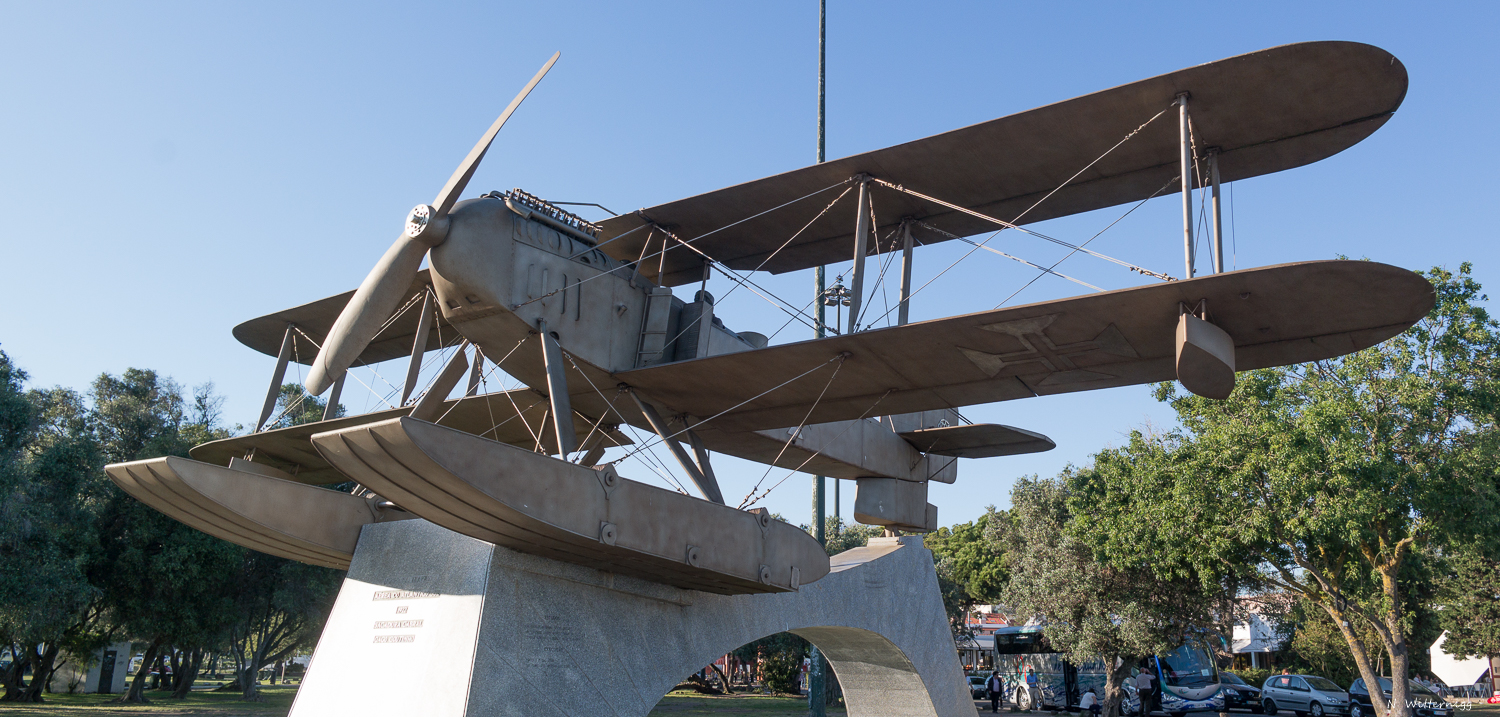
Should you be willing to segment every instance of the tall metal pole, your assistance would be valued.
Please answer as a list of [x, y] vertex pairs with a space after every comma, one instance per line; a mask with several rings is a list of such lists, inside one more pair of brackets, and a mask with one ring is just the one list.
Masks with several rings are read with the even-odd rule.
[[[816, 163], [825, 162], [826, 70], [826, 0], [819, 0], [818, 79], [817, 136]], [[825, 717], [824, 686], [825, 661], [815, 644], [811, 649], [808, 682], [808, 707], [810, 717]], [[814, 535], [820, 544], [826, 544], [825, 523], [825, 476], [817, 475], [813, 481], [813, 513]], [[821, 265], [815, 269], [815, 304], [816, 308], [815, 333], [817, 339], [825, 337], [825, 267]]]
[[1213, 260], [1215, 273], [1224, 273], [1222, 250], [1222, 223], [1220, 193], [1220, 177], [1218, 165], [1218, 150], [1211, 150], [1208, 156], [1212, 189], [1213, 241]]
[[1182, 194], [1185, 247], [1186, 278], [1192, 278], [1194, 274], [1194, 253], [1192, 199], [1193, 176], [1192, 171], [1192, 154], [1189, 121], [1188, 94], [1178, 95], [1181, 156], [1181, 190]]

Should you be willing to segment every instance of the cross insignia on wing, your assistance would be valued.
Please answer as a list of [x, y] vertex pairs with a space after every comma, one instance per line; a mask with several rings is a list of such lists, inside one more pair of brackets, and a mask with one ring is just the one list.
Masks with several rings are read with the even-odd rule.
[[1060, 345], [1047, 336], [1046, 329], [1062, 314], [1050, 314], [1042, 316], [984, 325], [978, 328], [1015, 337], [1025, 348], [1020, 351], [996, 354], [965, 348], [959, 348], [971, 362], [988, 376], [994, 377], [1007, 367], [1025, 364], [1037, 364], [1048, 374], [1037, 385], [1049, 385], [1111, 379], [1116, 377], [1109, 374], [1079, 368], [1073, 357], [1099, 353], [1122, 358], [1139, 358], [1139, 355], [1116, 326], [1112, 322], [1092, 340]]

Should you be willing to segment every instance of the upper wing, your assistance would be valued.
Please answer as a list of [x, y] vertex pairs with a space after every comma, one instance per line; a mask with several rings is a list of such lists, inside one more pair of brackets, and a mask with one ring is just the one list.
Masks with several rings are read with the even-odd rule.
[[1408, 328], [1429, 312], [1436, 298], [1429, 282], [1413, 272], [1380, 263], [1360, 261], [1321, 261], [1271, 266], [1083, 296], [655, 366], [616, 374], [619, 379], [668, 407], [714, 423], [721, 430], [757, 430], [937, 409], [1174, 379], [1175, 333], [1181, 303], [1193, 308], [1205, 300], [1210, 319], [1234, 339], [1239, 371], [1331, 358], [1374, 345]]
[[[1187, 91], [1198, 150], [1218, 147], [1222, 181], [1231, 181], [1301, 166], [1334, 155], [1375, 132], [1401, 104], [1408, 85], [1404, 65], [1383, 49], [1353, 42], [1311, 42], [1278, 47], [1205, 64], [911, 142], [797, 170], [604, 220], [601, 242], [620, 237], [650, 220], [688, 241], [863, 173], [1008, 221], [1029, 223], [1143, 199], [1154, 195], [1177, 176], [1180, 153], [1178, 123], [1172, 110], [1030, 211], [1030, 207]], [[791, 245], [776, 251], [836, 196], [838, 189], [740, 223], [693, 242], [694, 247], [735, 269], [785, 272], [849, 259], [852, 255], [855, 203], [847, 201], [810, 224]], [[997, 225], [887, 189], [876, 189], [873, 196], [880, 236], [909, 216], [961, 237], [997, 229]], [[702, 257], [686, 248], [668, 249], [662, 277], [657, 277], [658, 260], [644, 261], [638, 271], [668, 286], [701, 280]], [[620, 260], [635, 261], [651, 233], [643, 229], [602, 247]], [[947, 237], [918, 228], [913, 232], [927, 244]], [[657, 232], [648, 252], [659, 252], [664, 238]], [[869, 247], [883, 253], [898, 245]]]

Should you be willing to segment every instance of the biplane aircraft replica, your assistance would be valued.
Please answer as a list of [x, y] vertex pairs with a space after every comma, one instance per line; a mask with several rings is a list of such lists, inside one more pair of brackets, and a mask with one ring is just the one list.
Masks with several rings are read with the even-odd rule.
[[[1352, 42], [1312, 42], [1278, 47], [1205, 64], [888, 148], [831, 161], [591, 223], [520, 190], [460, 198], [498, 131], [558, 58], [554, 56], [499, 116], [432, 201], [412, 209], [400, 234], [358, 289], [242, 323], [233, 332], [246, 345], [278, 359], [256, 432], [196, 446], [190, 459], [167, 457], [108, 466], [109, 476], [131, 495], [191, 526], [252, 549], [314, 564], [346, 569], [364, 524], [418, 518], [508, 548], [690, 589], [726, 594], [790, 591], [828, 575], [831, 562], [814, 538], [767, 513], [726, 505], [711, 464], [711, 451], [857, 483], [857, 520], [918, 533], [936, 527], [927, 485], [956, 480], [958, 459], [1050, 450], [1051, 440], [1023, 429], [966, 422], [955, 409], [972, 405], [1170, 380], [1211, 399], [1228, 397], [1238, 371], [1327, 359], [1375, 345], [1415, 324], [1435, 303], [1430, 284], [1414, 272], [1370, 261], [1317, 261], [1224, 271], [1218, 225], [1219, 183], [1286, 170], [1330, 157], [1367, 138], [1391, 118], [1407, 92], [1406, 68], [1384, 49]], [[1146, 285], [927, 321], [906, 322], [914, 248], [991, 231], [1022, 232], [1042, 220], [1144, 200], [1179, 186], [1184, 207], [1185, 273], [1177, 278], [1111, 259], [1150, 278]], [[765, 335], [724, 326], [706, 290], [687, 300], [672, 287], [697, 285], [711, 269], [746, 281], [756, 271], [786, 273], [853, 258], [849, 320], [818, 339], [769, 346]], [[411, 355], [411, 368], [396, 408], [265, 430], [290, 361], [308, 365], [306, 391], [335, 405], [350, 368]], [[632, 481], [600, 461], [606, 447], [665, 445], [702, 497]], [[900, 251], [903, 259], [900, 321], [879, 329], [859, 325], [866, 257]], [[1195, 277], [1194, 189], [1213, 199], [1212, 271]], [[424, 393], [415, 386], [425, 353], [452, 355]], [[478, 377], [497, 368], [525, 384], [514, 391], [482, 392]], [[319, 487], [354, 481], [352, 493]]]

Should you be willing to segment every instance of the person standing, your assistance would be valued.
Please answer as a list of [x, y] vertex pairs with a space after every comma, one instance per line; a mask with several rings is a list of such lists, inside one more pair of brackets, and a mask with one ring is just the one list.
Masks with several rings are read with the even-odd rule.
[[992, 713], [998, 713], [998, 708], [1003, 692], [1003, 683], [998, 674], [998, 671], [992, 671], [986, 685], [992, 709]]
[[1027, 710], [1038, 709], [1041, 707], [1041, 696], [1039, 688], [1039, 680], [1038, 676], [1031, 665], [1026, 665], [1024, 680], [1026, 692], [1028, 696], [1028, 701]]
[[1156, 677], [1152, 666], [1152, 662], [1148, 657], [1143, 663], [1136, 677], [1136, 689], [1140, 707], [1140, 717], [1148, 717], [1153, 709]]

